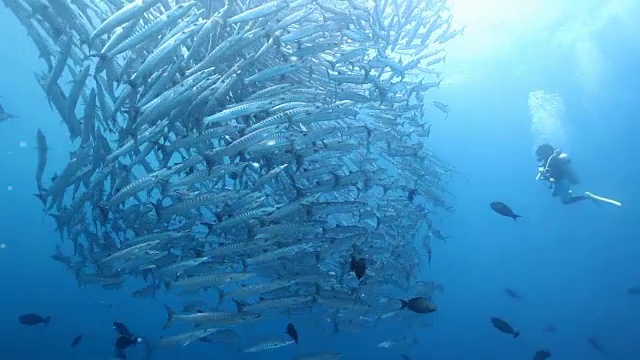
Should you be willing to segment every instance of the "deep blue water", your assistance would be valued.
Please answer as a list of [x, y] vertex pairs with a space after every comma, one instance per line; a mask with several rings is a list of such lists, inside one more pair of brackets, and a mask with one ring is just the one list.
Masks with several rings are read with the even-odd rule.
[[[431, 146], [460, 172], [450, 188], [455, 197], [455, 214], [441, 224], [449, 237], [448, 242], [436, 244], [428, 277], [444, 285], [444, 294], [437, 296], [438, 312], [431, 317], [431, 326], [416, 330], [417, 346], [406, 351], [414, 359], [473, 360], [531, 359], [536, 349], [550, 349], [554, 359], [640, 359], [640, 296], [628, 296], [625, 289], [640, 284], [640, 236], [638, 228], [640, 193], [638, 189], [640, 142], [640, 99], [638, 67], [640, 63], [640, 14], [640, 6], [629, 6], [626, 20], [611, 15], [573, 41], [552, 41], [567, 25], [595, 18], [604, 2], [594, 2], [585, 18], [573, 18], [570, 4], [565, 17], [542, 28], [529, 28], [509, 34], [510, 29], [497, 27], [492, 31], [507, 41], [478, 53], [469, 50], [479, 38], [489, 36], [470, 25], [464, 36], [452, 43], [444, 70], [445, 79], [467, 79], [446, 84], [431, 96], [452, 106], [446, 122], [434, 115]], [[160, 336], [165, 317], [162, 304], [176, 301], [163, 296], [153, 300], [132, 299], [127, 292], [109, 292], [94, 288], [79, 289], [73, 276], [49, 258], [60, 239], [51, 220], [43, 214], [41, 205], [33, 195], [36, 158], [35, 131], [41, 127], [49, 139], [49, 168], [60, 168], [68, 158], [69, 147], [66, 129], [50, 108], [32, 73], [43, 68], [34, 47], [10, 11], [0, 7], [1, 51], [0, 104], [21, 118], [0, 124], [3, 135], [0, 142], [0, 242], [7, 246], [0, 250], [0, 359], [110, 359], [114, 335], [110, 325], [113, 320], [125, 321], [133, 330], [154, 338]], [[582, 203], [564, 207], [544, 185], [535, 181], [536, 165], [532, 152], [535, 142], [527, 100], [529, 92], [540, 89], [561, 96], [566, 110], [562, 123], [568, 130], [567, 144], [557, 144], [569, 152], [584, 184], [579, 188], [622, 201], [622, 208]], [[400, 359], [398, 350], [377, 349], [375, 344], [403, 333], [398, 325], [332, 335], [329, 324], [320, 319], [296, 324], [305, 338], [304, 351], [331, 350], [343, 352], [346, 359]], [[196, 344], [187, 348], [162, 351], [154, 359], [179, 359], [239, 358], [234, 348]], [[243, 343], [280, 330], [281, 323], [263, 323], [242, 328]], [[17, 316], [30, 311], [53, 316], [50, 326], [30, 328], [18, 325]], [[516, 340], [494, 330], [488, 321], [491, 316], [504, 317], [522, 332]], [[495, 215], [487, 205], [494, 200], [509, 203], [523, 218], [517, 222]], [[275, 352], [245, 356], [249, 359], [286, 359], [299, 350], [289, 347]], [[587, 337], [597, 337], [609, 354], [608, 358], [589, 348]], [[502, 292], [505, 287], [515, 288], [526, 297], [521, 302], [508, 297]], [[81, 333], [88, 334], [77, 349], [69, 349], [72, 338]], [[586, 43], [597, 51], [580, 55], [578, 43]], [[95, 305], [99, 299], [112, 302], [113, 310]], [[543, 332], [549, 324], [558, 327], [555, 333]], [[593, 71], [586, 82], [584, 71]], [[142, 356], [139, 349], [130, 357]], [[580, 62], [594, 65], [580, 68]]]

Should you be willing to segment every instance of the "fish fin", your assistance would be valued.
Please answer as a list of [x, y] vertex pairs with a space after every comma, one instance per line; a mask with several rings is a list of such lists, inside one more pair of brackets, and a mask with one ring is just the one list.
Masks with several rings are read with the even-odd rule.
[[408, 301], [406, 301], [402, 299], [397, 299], [401, 302], [401, 306], [399, 310], [405, 309], [408, 305]]
[[515, 331], [513, 335], [513, 338], [517, 338], [520, 334], [520, 333], [519, 331]]
[[511, 217], [515, 220], [513, 221], [517, 221], [517, 218], [523, 217], [522, 216], [515, 214]]
[[207, 232], [206, 237], [210, 237], [212, 234], [214, 229], [214, 225], [216, 225], [212, 223], [207, 221], [204, 221], [200, 223], [200, 224], [206, 227], [207, 227]]
[[47, 325], [49, 324], [51, 317], [52, 316], [47, 316], [46, 318], [45, 316], [44, 324]]
[[88, 53], [82, 60], [82, 61], [86, 61], [90, 59], [91, 58], [97, 58], [104, 61], [104, 60], [108, 59], [108, 58], [107, 54], [101, 53]]
[[166, 304], [164, 305], [167, 315], [167, 319], [163, 327], [163, 329], [165, 329], [172, 325], [172, 324], [174, 321], [175, 312], [167, 305]]
[[169, 189], [169, 184], [171, 183], [167, 180], [169, 179], [159, 179], [159, 183], [161, 188], [161, 194], [162, 198], [163, 198], [167, 197]]
[[218, 294], [218, 306], [222, 304], [224, 301], [225, 297], [224, 290], [221, 288], [216, 286], [214, 289]]
[[238, 314], [244, 312], [246, 304], [238, 300], [234, 299], [232, 299], [236, 306]]

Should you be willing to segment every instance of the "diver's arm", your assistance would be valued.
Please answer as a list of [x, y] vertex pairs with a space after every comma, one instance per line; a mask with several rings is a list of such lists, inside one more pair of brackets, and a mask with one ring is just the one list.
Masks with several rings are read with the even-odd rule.
[[546, 171], [544, 167], [539, 167], [538, 170], [537, 174], [536, 179], [537, 180], [543, 181], [547, 179]]
[[555, 179], [549, 176], [549, 166], [552, 160], [556, 157], [562, 156], [564, 154], [559, 150], [555, 150], [553, 154], [538, 168], [538, 173], [536, 177], [536, 180], [542, 180], [552, 182], [556, 181], [555, 180]]

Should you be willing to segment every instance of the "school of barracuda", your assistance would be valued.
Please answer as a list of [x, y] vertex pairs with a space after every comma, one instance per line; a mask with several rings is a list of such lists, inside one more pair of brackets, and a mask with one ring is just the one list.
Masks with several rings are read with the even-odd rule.
[[[332, 321], [336, 330], [376, 326], [380, 320], [421, 318], [401, 308], [397, 300], [420, 296], [430, 299], [441, 286], [423, 279], [419, 273], [431, 259], [431, 240], [445, 238], [432, 222], [451, 211], [447, 184], [453, 170], [427, 148], [431, 124], [426, 115], [449, 112], [448, 105], [424, 100], [427, 91], [440, 86], [441, 74], [434, 68], [446, 59], [445, 43], [463, 31], [452, 27], [451, 15], [445, 1], [353, 0], [226, 0], [222, 1], [122, 0], [3, 0], [23, 25], [49, 70], [35, 75], [50, 103], [66, 125], [74, 148], [68, 163], [47, 181], [47, 140], [42, 131], [38, 131], [37, 195], [54, 221], [63, 241], [53, 259], [67, 266], [81, 286], [93, 285], [119, 290], [125, 281], [140, 285], [134, 297], [154, 297], [162, 290], [184, 297], [183, 314], [167, 307], [167, 326], [182, 322], [199, 325], [197, 330], [161, 339], [162, 344], [186, 344], [245, 323], [279, 316], [318, 313]], [[261, 342], [245, 349], [248, 353], [292, 344], [289, 339]], [[366, 273], [357, 279], [352, 268], [356, 259], [366, 260]], [[300, 356], [309, 359], [334, 359], [340, 355], [332, 352]]]

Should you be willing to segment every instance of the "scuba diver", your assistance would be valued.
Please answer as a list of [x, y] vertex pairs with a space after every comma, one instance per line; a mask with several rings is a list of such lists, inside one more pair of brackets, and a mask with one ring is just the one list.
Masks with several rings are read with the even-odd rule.
[[541, 144], [535, 151], [539, 164], [538, 172], [536, 180], [541, 180], [549, 182], [553, 197], [559, 197], [563, 204], [567, 205], [586, 200], [592, 200], [599, 201], [619, 206], [621, 206], [620, 202], [595, 195], [589, 192], [585, 192], [581, 195], [575, 195], [571, 190], [571, 186], [579, 183], [579, 180], [572, 168], [570, 159], [568, 155], [560, 150], [548, 144]]

